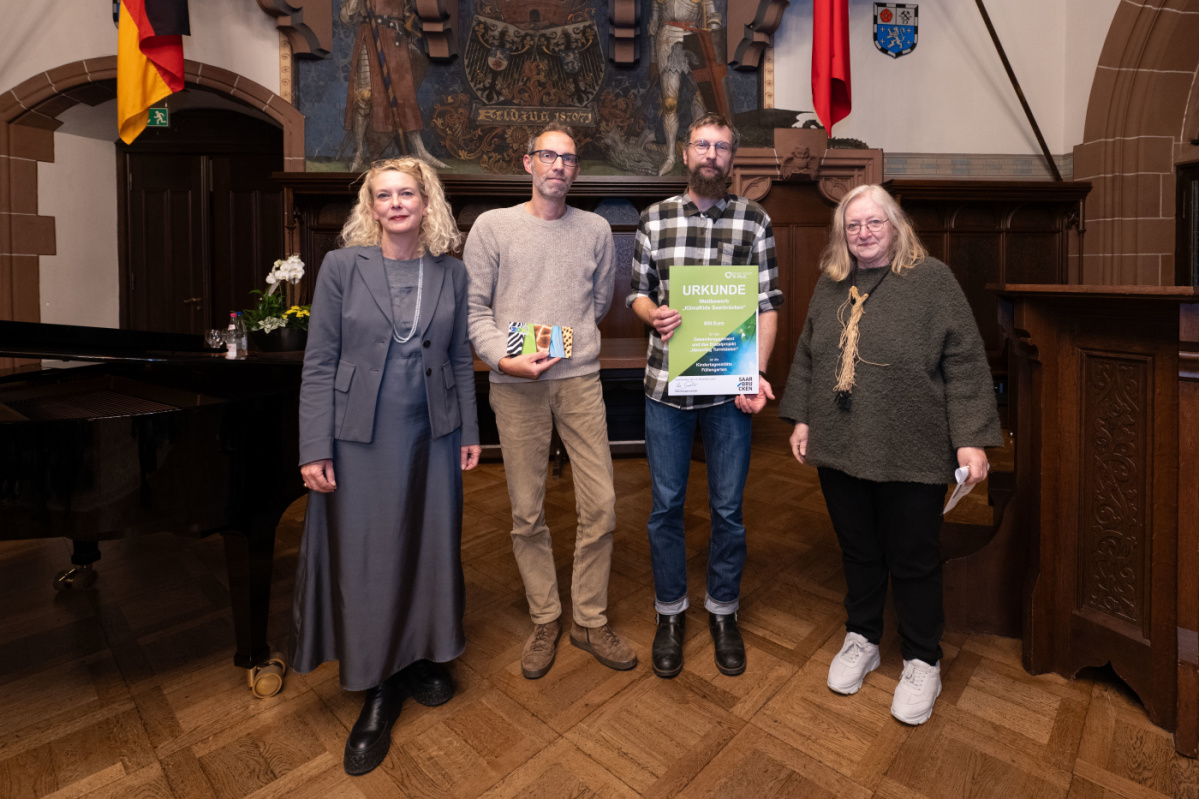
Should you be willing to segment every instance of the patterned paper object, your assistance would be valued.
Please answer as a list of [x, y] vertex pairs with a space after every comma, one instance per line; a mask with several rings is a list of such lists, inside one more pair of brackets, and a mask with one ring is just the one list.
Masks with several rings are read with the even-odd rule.
[[544, 352], [553, 357], [568, 358], [572, 356], [573, 328], [554, 325], [514, 322], [509, 324], [506, 348], [506, 355], [513, 356], [535, 352]]

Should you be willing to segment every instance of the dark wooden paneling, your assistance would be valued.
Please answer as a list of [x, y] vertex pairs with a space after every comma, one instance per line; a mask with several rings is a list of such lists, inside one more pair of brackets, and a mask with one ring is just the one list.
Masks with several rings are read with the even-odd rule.
[[1199, 286], [1199, 164], [1179, 165], [1177, 171], [1175, 208], [1176, 220], [1175, 281], [1177, 285]]
[[[338, 246], [337, 237], [353, 206], [359, 185], [354, 176], [330, 173], [277, 173], [274, 177], [286, 194], [285, 205], [291, 212], [290, 230], [303, 260], [311, 266], [303, 282], [307, 298], [311, 298], [319, 265], [327, 253]], [[469, 233], [471, 224], [483, 209], [514, 205], [527, 199], [531, 191], [530, 179], [510, 176], [493, 177], [441, 175], [446, 194], [464, 235]], [[593, 212], [603, 200], [623, 196], [639, 212], [652, 203], [683, 191], [686, 185], [682, 181], [637, 178], [581, 177], [574, 184], [569, 202], [572, 206]], [[612, 224], [618, 259], [611, 308], [598, 329], [604, 338], [643, 338], [647, 336], [646, 328], [624, 302], [630, 288], [631, 263], [636, 224]]]
[[828, 231], [834, 206], [820, 195], [815, 183], [777, 183], [761, 203], [771, 218], [776, 240], [776, 249], [779, 265], [779, 284], [784, 296], [784, 304], [779, 311], [779, 327], [775, 346], [767, 370], [778, 395], [785, 383], [806, 318], [810, 299], [820, 275], [819, 258], [828, 241]]
[[1016, 489], [1012, 502], [1031, 538], [1025, 601], [1024, 658], [1032, 673], [1051, 671], [1071, 677], [1084, 667], [1109, 663], [1138, 695], [1153, 722], [1172, 731], [1178, 724], [1185, 733], [1175, 741], [1181, 752], [1196, 755], [1194, 718], [1199, 711], [1193, 691], [1178, 691], [1179, 680], [1192, 687], [1195, 627], [1193, 598], [1199, 590], [1192, 554], [1199, 545], [1199, 518], [1179, 513], [1195, 486], [1182, 484], [1179, 476], [1196, 474], [1196, 448], [1180, 440], [1185, 420], [1197, 417], [1199, 396], [1194, 391], [1197, 331], [1187, 331], [1187, 320], [1199, 311], [1199, 298], [1194, 289], [1160, 287], [1008, 286], [1001, 304], [1014, 358], [1011, 374], [1016, 402]]
[[[961, 283], [982, 331], [993, 369], [1000, 374], [1005, 368], [1002, 336], [997, 324], [997, 304], [985, 285], [1006, 281], [1045, 283], [1064, 281], [1070, 225], [1090, 184], [1070, 183], [926, 181], [893, 181], [886, 185], [904, 205], [931, 254], [948, 263]], [[819, 257], [826, 244], [834, 205], [820, 194], [817, 183], [799, 179], [774, 183], [761, 203], [772, 218], [784, 305], [780, 310], [777, 342], [766, 370], [779, 387], [785, 381], [807, 313], [808, 303], [819, 276]], [[318, 266], [327, 252], [336, 247], [336, 237], [349, 212], [358, 186], [353, 176], [339, 173], [279, 173], [274, 176], [284, 190], [290, 230], [305, 263]], [[531, 189], [527, 176], [463, 176], [441, 175], [450, 202], [465, 233], [480, 209], [514, 204], [527, 198]], [[579, 176], [568, 199], [571, 205], [593, 211], [600, 201], [614, 197], [626, 198], [639, 211], [653, 202], [684, 191], [686, 185], [678, 179]], [[624, 244], [636, 229], [633, 225], [613, 225], [621, 256], [611, 310], [599, 329], [605, 337], [634, 338], [646, 336], [645, 327], [622, 302], [628, 290], [631, 246]], [[305, 280], [309, 298], [317, 269], [312, 268]]]
[[958, 279], [972, 307], [994, 371], [1001, 372], [1005, 369], [1004, 338], [996, 322], [998, 309], [995, 298], [984, 286], [999, 283], [1067, 283], [1070, 236], [1078, 237], [1077, 225], [1081, 204], [1091, 188], [1089, 183], [1078, 182], [893, 180], [885, 184], [908, 213], [931, 255], [947, 263]]

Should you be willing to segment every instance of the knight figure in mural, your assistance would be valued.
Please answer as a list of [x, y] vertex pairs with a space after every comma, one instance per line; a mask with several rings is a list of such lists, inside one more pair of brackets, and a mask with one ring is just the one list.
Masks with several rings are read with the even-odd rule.
[[412, 155], [437, 168], [448, 167], [427, 150], [421, 137], [423, 125], [416, 93], [429, 68], [429, 58], [420, 48], [421, 26], [411, 0], [342, 0], [339, 19], [342, 25], [358, 28], [351, 56], [345, 122], [354, 149], [348, 171], [355, 172], [363, 170], [368, 162], [382, 155], [388, 145], [394, 143], [399, 154]]
[[[658, 175], [668, 174], [676, 164], [677, 149], [676, 144], [679, 128], [678, 107], [680, 83], [685, 76], [691, 79], [694, 53], [684, 45], [687, 37], [697, 34], [706, 40], [701, 51], [706, 55], [712, 49], [711, 40], [712, 34], [723, 29], [723, 23], [713, 0], [651, 0], [652, 12], [647, 30], [654, 43], [653, 55], [660, 78], [661, 110], [666, 145], [666, 157], [659, 170]], [[701, 93], [697, 90], [693, 96], [691, 104], [692, 119], [697, 119], [706, 111]]]

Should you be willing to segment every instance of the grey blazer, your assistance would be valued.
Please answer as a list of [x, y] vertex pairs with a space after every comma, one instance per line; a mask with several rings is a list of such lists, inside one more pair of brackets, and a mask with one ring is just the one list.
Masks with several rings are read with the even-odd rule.
[[[334, 440], [370, 443], [373, 436], [374, 415], [393, 329], [392, 304], [380, 246], [338, 249], [327, 254], [319, 272], [312, 306], [300, 397], [300, 465], [333, 457]], [[426, 257], [419, 330], [432, 435], [437, 438], [462, 427], [462, 446], [479, 444], [472, 354], [467, 334], [467, 275], [463, 262], [448, 255]]]

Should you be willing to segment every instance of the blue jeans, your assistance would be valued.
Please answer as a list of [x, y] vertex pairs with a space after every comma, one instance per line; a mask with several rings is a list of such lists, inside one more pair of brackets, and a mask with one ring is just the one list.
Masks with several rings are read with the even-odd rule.
[[706, 454], [711, 527], [705, 606], [712, 613], [729, 614], [738, 610], [740, 585], [747, 550], [742, 511], [743, 492], [747, 477], [751, 450], [751, 416], [737, 409], [733, 402], [697, 410], [683, 410], [647, 398], [645, 415], [646, 447], [651, 480], [653, 504], [648, 529], [655, 586], [655, 608], [659, 614], [679, 614], [688, 608], [684, 508], [695, 428], [699, 425]]

